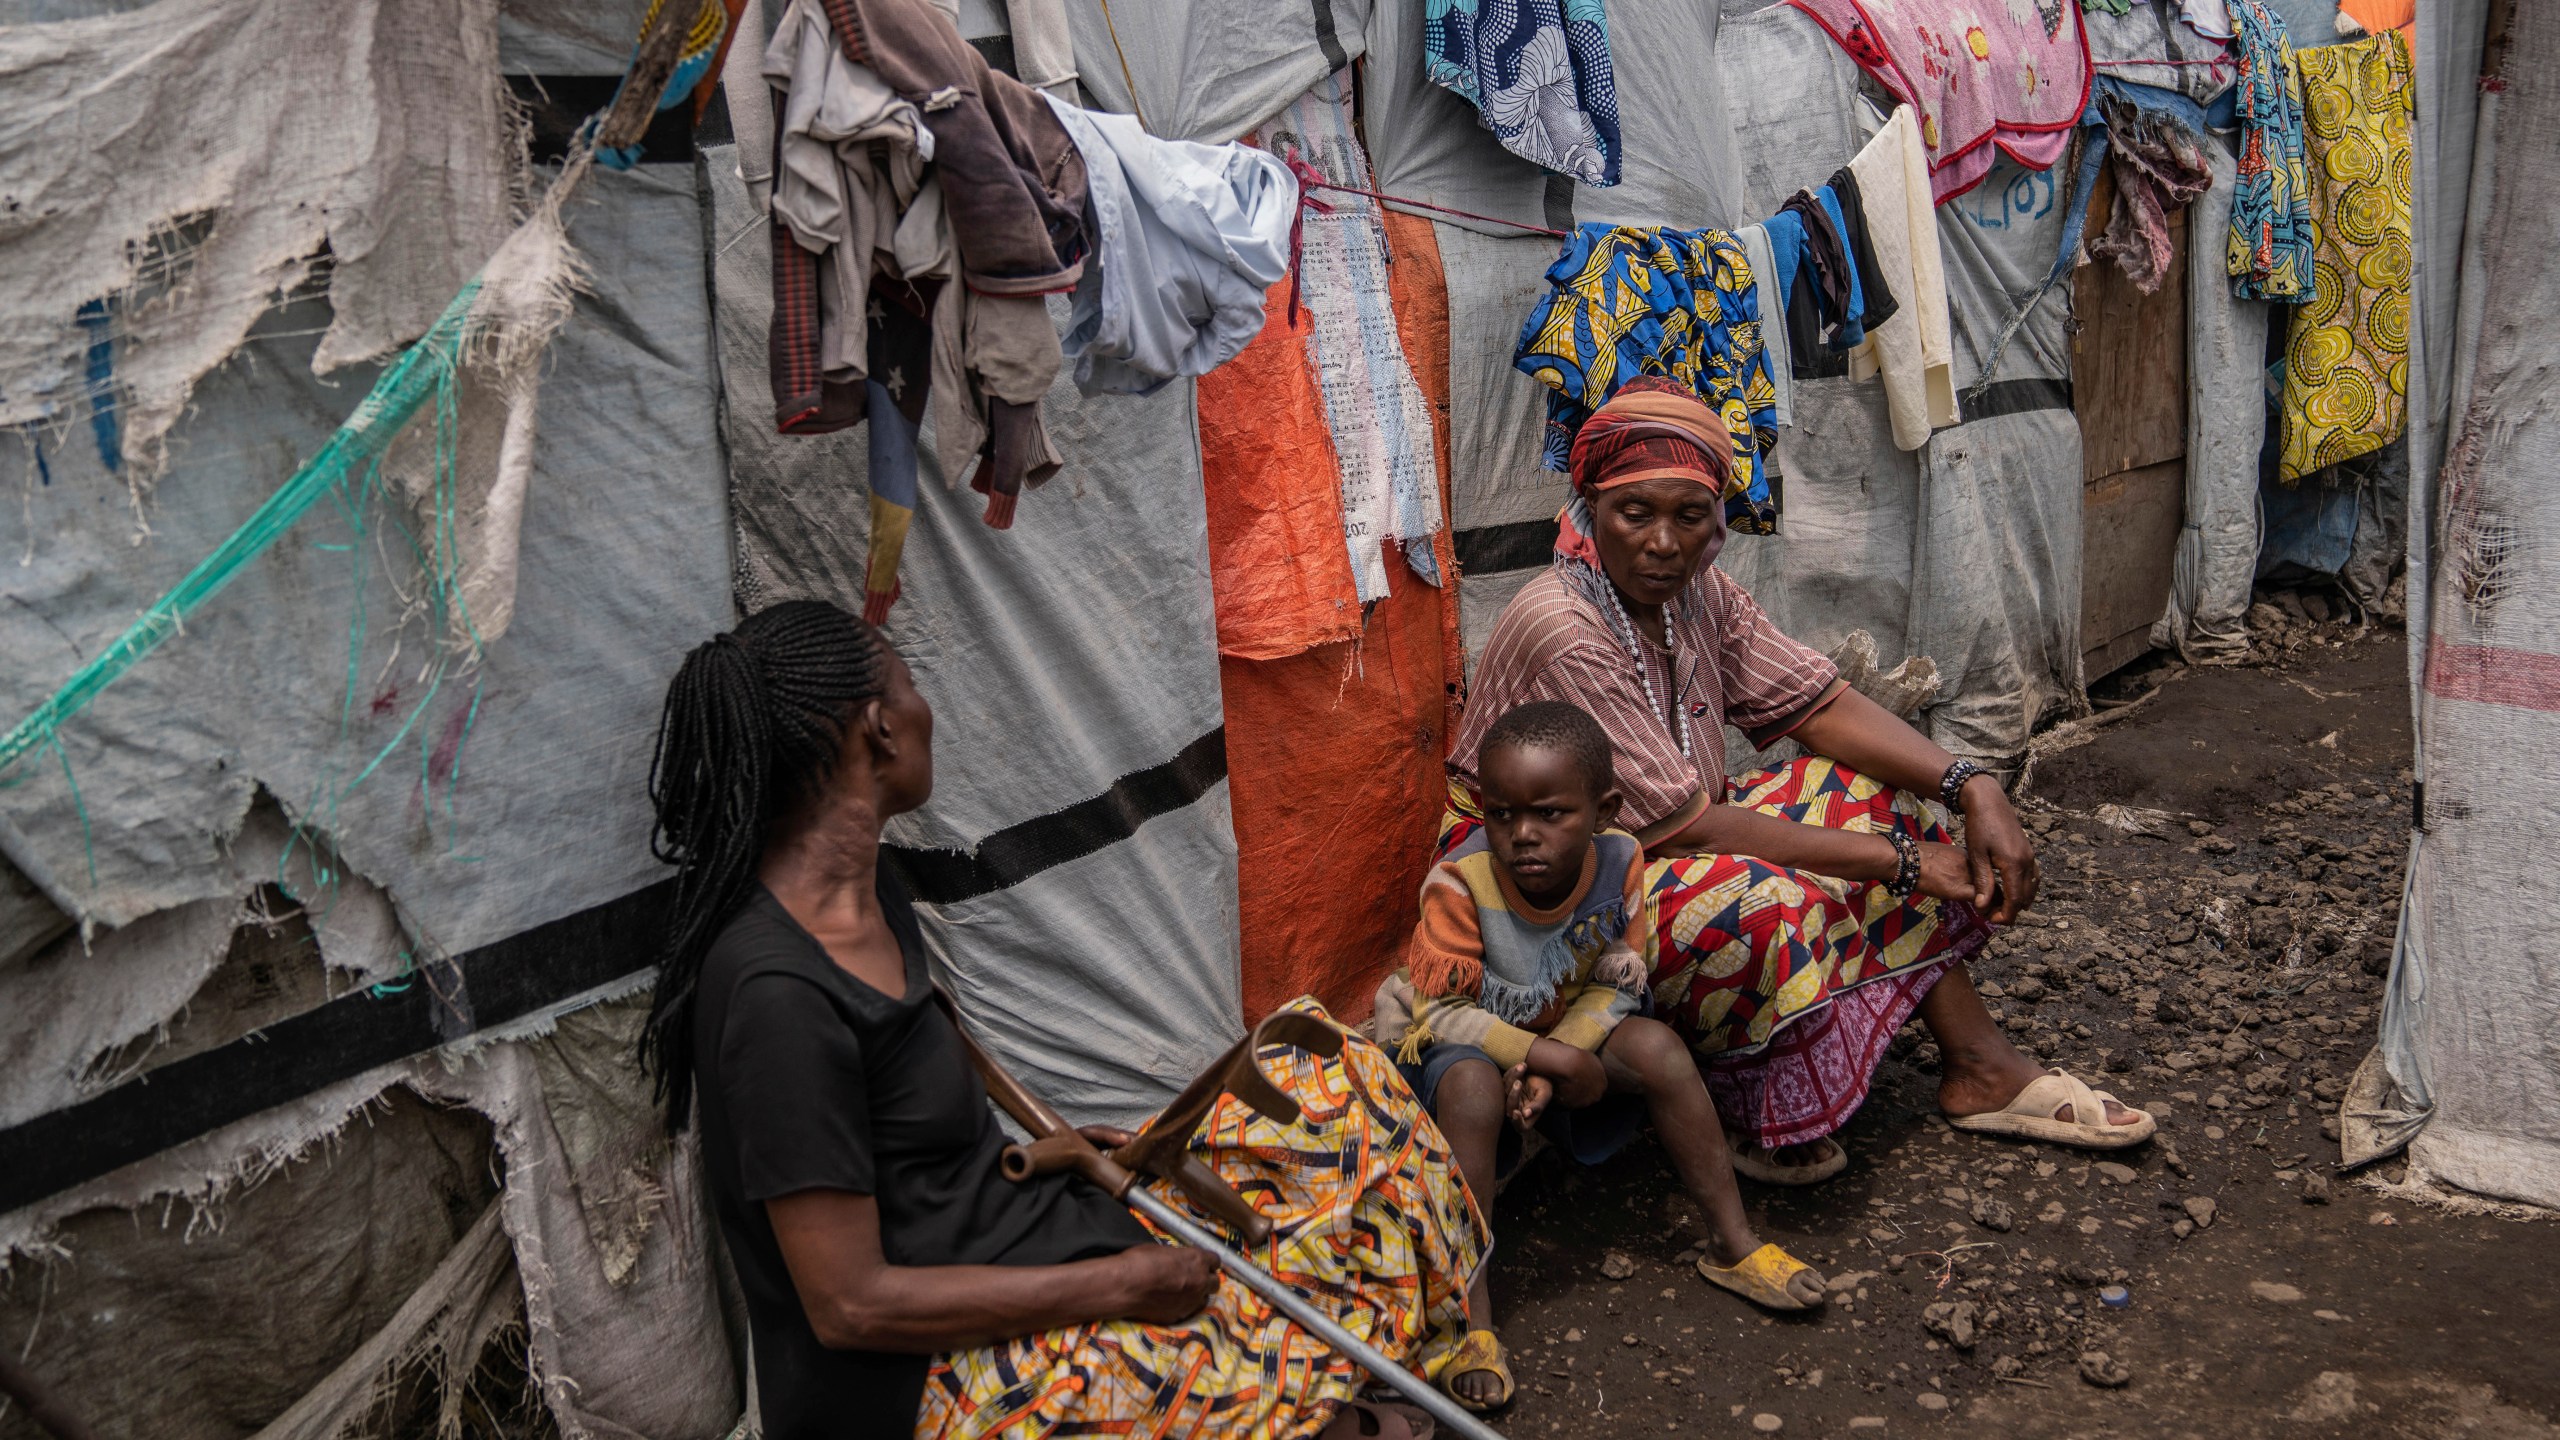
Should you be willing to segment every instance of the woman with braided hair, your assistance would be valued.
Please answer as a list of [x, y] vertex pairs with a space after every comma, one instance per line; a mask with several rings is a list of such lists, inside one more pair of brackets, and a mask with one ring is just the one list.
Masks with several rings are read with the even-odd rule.
[[[1838, 1173], [1847, 1157], [1829, 1136], [1859, 1108], [1887, 1042], [1915, 1010], [1942, 1050], [1939, 1105], [1955, 1127], [2102, 1150], [2136, 1144], [2155, 1130], [2153, 1118], [2019, 1053], [1988, 1014], [1962, 963], [2036, 897], [2036, 857], [2000, 784], [1841, 682], [1836, 665], [1778, 631], [1743, 588], [1712, 564], [1724, 541], [1735, 437], [1686, 387], [1650, 376], [1630, 382], [1581, 427], [1570, 448], [1571, 501], [1560, 519], [1554, 564], [1510, 601], [1485, 645], [1450, 754], [1451, 802], [1439, 848], [1445, 854], [1480, 828], [1472, 760], [1493, 721], [1527, 701], [1569, 701], [1597, 717], [1612, 740], [1623, 818], [1646, 852], [1653, 1012], [1682, 1032], [1706, 1073], [1741, 1174], [1773, 1183], [1808, 1184]], [[1807, 753], [1784, 765], [1727, 779], [1723, 735], [1729, 723], [1761, 747], [1789, 737]], [[1949, 830], [1953, 811], [1966, 821], [1961, 841]]]
[[[1359, 1434], [1358, 1371], [1218, 1271], [1204, 1252], [1162, 1243], [1114, 1199], [1065, 1172], [1012, 1183], [998, 1169], [1004, 1138], [950, 1021], [935, 1003], [913, 905], [881, 854], [882, 825], [930, 797], [933, 714], [902, 661], [867, 624], [831, 604], [795, 601], [763, 610], [688, 654], [669, 689], [650, 778], [657, 856], [677, 866], [676, 897], [643, 1051], [677, 1131], [699, 1113], [707, 1185], [747, 1302], [763, 1431], [770, 1440], [1051, 1433], [1052, 1429], [1311, 1436], [1337, 1424]], [[1192, 1147], [1275, 1222], [1271, 1242], [1249, 1253], [1393, 1357], [1425, 1368], [1456, 1345], [1483, 1244], [1478, 1217], [1440, 1137], [1377, 1048], [1350, 1036], [1337, 1060], [1266, 1061], [1265, 1074], [1305, 1112], [1286, 1128], [1222, 1099]], [[1108, 1147], [1129, 1136], [1093, 1126], [1086, 1135]]]

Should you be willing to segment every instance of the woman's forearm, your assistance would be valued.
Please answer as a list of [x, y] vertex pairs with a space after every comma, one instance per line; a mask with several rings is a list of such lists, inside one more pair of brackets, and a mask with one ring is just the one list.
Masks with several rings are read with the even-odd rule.
[[1049, 1266], [882, 1266], [837, 1300], [823, 1324], [814, 1312], [810, 1317], [821, 1342], [831, 1348], [927, 1355], [1003, 1342], [1028, 1334], [1124, 1317], [1135, 1307], [1136, 1298], [1125, 1278], [1130, 1268], [1117, 1256]]
[[1846, 689], [1799, 725], [1789, 735], [1810, 753], [1828, 758], [1881, 783], [1931, 799], [1938, 799], [1938, 787], [1955, 757], [1907, 723], [1854, 689]]
[[927, 1354], [994, 1343], [1033, 1333], [1111, 1319], [1148, 1316], [1179, 1300], [1186, 1285], [1214, 1277], [1214, 1268], [1173, 1247], [1145, 1244], [1109, 1257], [1048, 1266], [958, 1265], [915, 1267], [888, 1264], [880, 1242], [877, 1204], [873, 1196], [815, 1188], [765, 1201], [769, 1221], [813, 1332], [828, 1348]]
[[1774, 865], [1855, 881], [1878, 881], [1893, 878], [1899, 860], [1893, 844], [1882, 835], [1806, 825], [1732, 805], [1713, 804], [1674, 836], [1647, 850], [1651, 854], [1728, 854], [1757, 858]]

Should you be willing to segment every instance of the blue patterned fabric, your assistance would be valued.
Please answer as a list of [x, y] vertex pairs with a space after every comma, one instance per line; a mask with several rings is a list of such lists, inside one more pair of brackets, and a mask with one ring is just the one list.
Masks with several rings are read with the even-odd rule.
[[1428, 0], [1422, 26], [1427, 77], [1476, 105], [1482, 122], [1505, 148], [1549, 170], [1596, 187], [1614, 186], [1620, 178], [1620, 129], [1605, 17], [1599, 0]]
[[1776, 388], [1760, 338], [1757, 289], [1748, 259], [1737, 240], [1724, 231], [1592, 225], [1578, 227], [1546, 274], [1549, 289], [1525, 320], [1515, 354], [1515, 367], [1549, 388], [1543, 464], [1564, 472], [1574, 436], [1592, 413], [1638, 375], [1664, 376], [1687, 387], [1719, 413], [1733, 438], [1733, 478], [1726, 509], [1729, 529], [1742, 534], [1774, 534], [1777, 516], [1762, 459], [1776, 437]]
[[2241, 70], [2236, 88], [2242, 143], [2236, 168], [2227, 259], [2235, 297], [2296, 304], [2313, 299], [2312, 219], [2305, 156], [2303, 105], [2284, 21], [2264, 0], [2229, 0]]

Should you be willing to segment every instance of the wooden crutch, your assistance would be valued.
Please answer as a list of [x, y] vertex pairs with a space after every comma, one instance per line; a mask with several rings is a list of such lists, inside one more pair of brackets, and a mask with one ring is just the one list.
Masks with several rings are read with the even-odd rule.
[[1401, 1366], [1350, 1332], [1286, 1283], [1259, 1267], [1137, 1181], [1140, 1173], [1170, 1182], [1256, 1247], [1268, 1240], [1272, 1224], [1187, 1148], [1191, 1136], [1221, 1094], [1233, 1094], [1255, 1112], [1284, 1125], [1297, 1121], [1301, 1108], [1263, 1075], [1255, 1058], [1265, 1045], [1289, 1045], [1328, 1059], [1341, 1054], [1342, 1031], [1301, 1011], [1280, 1011], [1268, 1016], [1190, 1083], [1141, 1135], [1107, 1153], [1096, 1147], [1041, 1098], [1010, 1076], [976, 1043], [947, 992], [934, 992], [991, 1096], [1033, 1139], [1007, 1148], [1002, 1159], [1003, 1173], [1013, 1181], [1070, 1169], [1173, 1237], [1211, 1255], [1226, 1272], [1367, 1372], [1427, 1412], [1464, 1440], [1500, 1440], [1504, 1438], [1431, 1383]]

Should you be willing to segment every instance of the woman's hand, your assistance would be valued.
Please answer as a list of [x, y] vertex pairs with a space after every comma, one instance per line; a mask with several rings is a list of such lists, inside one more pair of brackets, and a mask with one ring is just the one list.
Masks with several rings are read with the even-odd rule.
[[1185, 1245], [1141, 1244], [1114, 1257], [1124, 1294], [1118, 1308], [1118, 1317], [1162, 1325], [1178, 1324], [1200, 1312], [1216, 1289], [1219, 1265], [1207, 1252]]
[[2010, 801], [1996, 780], [1986, 774], [1970, 778], [1958, 797], [1964, 809], [1971, 885], [1966, 896], [1992, 925], [2008, 924], [2033, 903], [2040, 885], [2040, 870], [2033, 848]]
[[1943, 900], [1974, 900], [1976, 895], [1975, 871], [1979, 868], [1964, 847], [1924, 841], [1917, 844], [1920, 862], [1917, 893]]
[[1132, 1132], [1115, 1127], [1097, 1124], [1076, 1127], [1079, 1134], [1089, 1143], [1106, 1153], [1129, 1143], [1135, 1138]]

